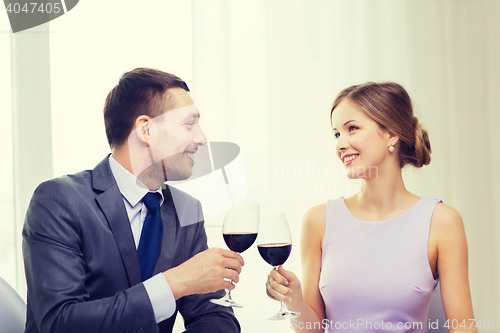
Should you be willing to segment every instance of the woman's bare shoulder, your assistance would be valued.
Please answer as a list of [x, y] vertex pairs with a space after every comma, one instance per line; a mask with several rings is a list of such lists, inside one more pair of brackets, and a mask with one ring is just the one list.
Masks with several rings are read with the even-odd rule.
[[306, 211], [303, 218], [303, 226], [306, 227], [319, 227], [324, 226], [326, 218], [326, 203], [324, 203], [313, 207]]
[[432, 222], [435, 226], [444, 228], [457, 227], [463, 226], [463, 221], [461, 216], [459, 212], [453, 207], [443, 203], [438, 203], [434, 211], [432, 218]]
[[432, 216], [431, 225], [431, 229], [435, 236], [437, 236], [440, 243], [464, 238], [465, 234], [464, 225], [462, 218], [459, 212], [453, 207], [443, 203], [438, 203], [436, 207]]
[[318, 239], [321, 244], [324, 236], [326, 214], [326, 203], [311, 207], [304, 215], [302, 223], [302, 230], [303, 238], [314, 239]]

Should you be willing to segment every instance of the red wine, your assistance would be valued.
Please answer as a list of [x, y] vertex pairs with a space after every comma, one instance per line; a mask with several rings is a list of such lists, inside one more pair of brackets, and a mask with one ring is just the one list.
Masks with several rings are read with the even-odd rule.
[[273, 266], [278, 266], [284, 264], [288, 258], [290, 254], [292, 245], [288, 243], [272, 243], [270, 244], [264, 244], [258, 245], [258, 249], [261, 256], [266, 262]]
[[255, 241], [257, 237], [257, 233], [224, 233], [223, 236], [225, 242], [229, 249], [235, 252], [241, 253], [248, 249]]

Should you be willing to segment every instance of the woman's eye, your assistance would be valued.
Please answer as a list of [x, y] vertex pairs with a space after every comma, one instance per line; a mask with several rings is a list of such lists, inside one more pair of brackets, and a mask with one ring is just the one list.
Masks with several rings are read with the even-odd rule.
[[[348, 127], [348, 131], [351, 132], [354, 130], [359, 129], [357, 126], [352, 125]], [[336, 132], [338, 133], [334, 133], [334, 136], [337, 140], [340, 136], [340, 132]]]

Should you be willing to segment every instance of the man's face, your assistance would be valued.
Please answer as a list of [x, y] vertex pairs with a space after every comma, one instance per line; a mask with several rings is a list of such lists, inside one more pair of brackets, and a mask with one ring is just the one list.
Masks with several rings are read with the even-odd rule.
[[[206, 138], [200, 126], [199, 121], [200, 115], [189, 93], [181, 88], [170, 88], [167, 93], [170, 94], [171, 101], [175, 106], [166, 111], [161, 115], [150, 120], [148, 126], [150, 156], [155, 166], [150, 170], [157, 173], [162, 170], [164, 180], [184, 180], [191, 176], [194, 163], [193, 156], [196, 152], [199, 146], [203, 146], [207, 143]], [[164, 103], [165, 110], [167, 107], [167, 100]]]

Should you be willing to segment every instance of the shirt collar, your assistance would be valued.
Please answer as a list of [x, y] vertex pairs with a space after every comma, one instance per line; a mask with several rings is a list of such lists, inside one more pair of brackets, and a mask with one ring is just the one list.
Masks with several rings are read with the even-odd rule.
[[[149, 191], [149, 189], [136, 177], [126, 169], [111, 155], [110, 154], [109, 161], [110, 167], [119, 189], [122, 195], [128, 202], [132, 207], [136, 206]], [[155, 191], [150, 191], [152, 192], [156, 192], [160, 194], [162, 198], [160, 202], [160, 206], [164, 201], [162, 190], [161, 192], [161, 187]]]

